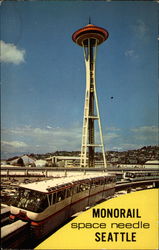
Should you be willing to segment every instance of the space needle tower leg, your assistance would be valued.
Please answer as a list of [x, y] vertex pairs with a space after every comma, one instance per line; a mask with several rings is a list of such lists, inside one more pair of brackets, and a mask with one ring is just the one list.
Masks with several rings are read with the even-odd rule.
[[[85, 102], [84, 109], [83, 126], [82, 139], [81, 152], [80, 167], [95, 167], [95, 147], [101, 147], [103, 155], [104, 167], [106, 167], [106, 162], [104, 146], [102, 132], [100, 117], [96, 89], [95, 72], [96, 56], [97, 46], [108, 38], [108, 32], [104, 29], [90, 24], [85, 27], [75, 32], [72, 37], [74, 42], [83, 47], [84, 51], [84, 55], [86, 70], [86, 83]], [[95, 143], [95, 121], [99, 122], [98, 123], [100, 139], [100, 144]]]

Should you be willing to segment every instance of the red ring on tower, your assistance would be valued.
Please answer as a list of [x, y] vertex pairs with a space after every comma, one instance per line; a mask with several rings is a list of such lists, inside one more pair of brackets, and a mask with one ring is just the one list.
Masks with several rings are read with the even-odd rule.
[[[88, 25], [80, 29], [73, 33], [72, 38], [72, 40], [80, 46], [88, 46], [88, 43], [85, 43], [84, 45], [84, 41], [90, 38], [91, 39], [95, 39], [97, 41], [97, 45], [101, 44], [103, 42], [108, 38], [109, 34], [107, 30], [103, 28], [90, 24], [88, 24]], [[95, 42], [94, 44], [91, 46], [95, 46]]]

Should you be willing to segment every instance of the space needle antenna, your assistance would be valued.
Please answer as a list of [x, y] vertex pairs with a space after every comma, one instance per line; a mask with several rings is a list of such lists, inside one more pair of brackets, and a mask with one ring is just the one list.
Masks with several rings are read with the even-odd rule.
[[[96, 88], [95, 70], [96, 60], [96, 56], [97, 46], [104, 42], [109, 36], [108, 31], [103, 28], [91, 24], [91, 19], [89, 16], [89, 24], [82, 28], [81, 28], [73, 33], [72, 38], [73, 41], [80, 46], [82, 46], [84, 51], [84, 56], [86, 71], [86, 90], [85, 94], [84, 115], [83, 120], [82, 143], [81, 148], [80, 167], [95, 167], [95, 148], [101, 147], [102, 150], [104, 167], [106, 168], [107, 164], [106, 165], [106, 160], [104, 146], [100, 117], [98, 103]], [[96, 120], [98, 125], [100, 138], [100, 142], [98, 143], [96, 142], [95, 131], [95, 124]]]

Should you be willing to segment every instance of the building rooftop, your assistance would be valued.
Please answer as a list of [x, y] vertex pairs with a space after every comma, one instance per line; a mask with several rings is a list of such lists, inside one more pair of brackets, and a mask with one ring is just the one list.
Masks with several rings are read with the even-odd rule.
[[146, 161], [145, 164], [156, 164], [154, 165], [158, 164], [159, 166], [159, 160], [148, 160], [150, 161]]

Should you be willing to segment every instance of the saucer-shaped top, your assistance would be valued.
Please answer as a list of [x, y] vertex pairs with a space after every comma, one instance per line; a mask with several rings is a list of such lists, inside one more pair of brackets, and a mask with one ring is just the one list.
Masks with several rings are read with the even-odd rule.
[[72, 38], [72, 40], [76, 43], [81, 46], [88, 46], [88, 39], [90, 39], [92, 47], [93, 46], [98, 45], [105, 41], [108, 38], [109, 34], [107, 30], [103, 28], [96, 26], [92, 24], [88, 24], [88, 25], [80, 29], [73, 33]]

